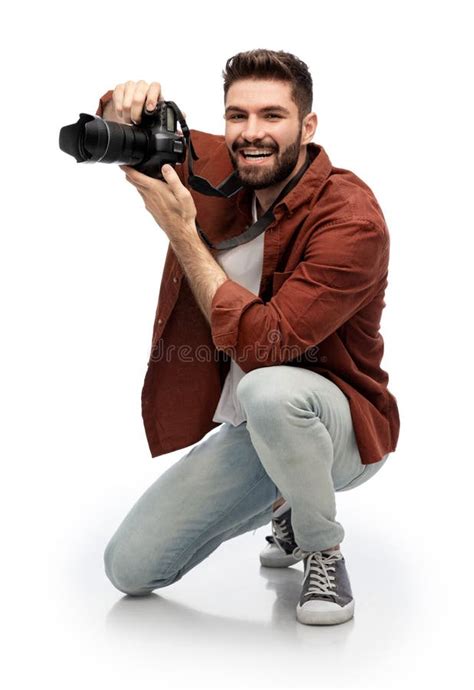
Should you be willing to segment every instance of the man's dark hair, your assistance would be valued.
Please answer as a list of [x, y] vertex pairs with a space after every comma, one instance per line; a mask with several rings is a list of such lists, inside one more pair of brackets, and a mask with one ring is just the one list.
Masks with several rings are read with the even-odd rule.
[[312, 78], [306, 64], [291, 53], [262, 49], [255, 49], [250, 51], [239, 53], [228, 59], [225, 68], [222, 73], [224, 80], [224, 100], [227, 96], [228, 90], [233, 83], [241, 79], [269, 79], [282, 81], [292, 84], [292, 98], [298, 108], [300, 119], [304, 118], [312, 110], [313, 90]]

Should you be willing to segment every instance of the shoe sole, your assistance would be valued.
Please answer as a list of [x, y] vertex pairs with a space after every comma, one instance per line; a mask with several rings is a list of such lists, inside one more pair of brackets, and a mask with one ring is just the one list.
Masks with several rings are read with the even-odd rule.
[[332, 625], [346, 622], [354, 616], [354, 612], [355, 604], [353, 599], [345, 607], [341, 607], [337, 610], [321, 611], [312, 611], [298, 604], [296, 610], [296, 616], [298, 621], [303, 624], [310, 625]]
[[260, 559], [261, 565], [265, 567], [278, 568], [288, 567], [301, 561], [302, 558], [297, 559], [291, 555], [283, 556], [280, 551], [280, 554], [274, 557], [270, 555], [262, 554], [260, 555]]

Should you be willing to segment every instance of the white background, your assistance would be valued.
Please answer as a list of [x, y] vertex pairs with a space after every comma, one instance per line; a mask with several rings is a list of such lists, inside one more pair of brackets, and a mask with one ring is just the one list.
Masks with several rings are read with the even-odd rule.
[[[464, 687], [471, 666], [472, 566], [472, 323], [472, 36], [467, 2], [302, 2], [158, 3], [92, 2], [23, 4], [3, 11], [1, 53], [2, 249], [1, 253], [2, 529], [2, 616], [5, 687], [93, 688], [194, 687], [396, 688], [441, 682]], [[322, 628], [296, 624], [294, 611], [301, 583], [302, 569], [270, 573], [257, 562], [268, 527], [228, 542], [179, 582], [147, 599], [130, 599], [115, 590], [103, 572], [102, 555], [107, 542], [135, 500], [184, 450], [151, 460], [141, 421], [140, 398], [166, 246], [165, 236], [145, 209], [141, 198], [116, 166], [79, 166], [58, 149], [59, 127], [76, 121], [79, 112], [95, 113], [99, 96], [125, 80], [160, 80], [166, 96], [186, 111], [190, 127], [223, 134], [222, 68], [230, 55], [259, 46], [292, 52], [308, 63], [314, 79], [314, 107], [320, 120], [314, 141], [323, 145], [335, 166], [351, 169], [372, 187], [385, 213], [393, 245], [382, 332], [387, 346], [383, 363], [399, 405], [402, 426], [398, 449], [379, 475], [358, 489], [338, 495], [338, 519], [347, 530], [343, 546], [356, 601], [356, 617], [345, 625]]]

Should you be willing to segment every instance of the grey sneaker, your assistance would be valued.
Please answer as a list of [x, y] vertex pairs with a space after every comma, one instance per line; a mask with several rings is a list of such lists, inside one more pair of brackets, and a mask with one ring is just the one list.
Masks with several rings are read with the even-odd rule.
[[287, 567], [296, 563], [302, 560], [303, 556], [294, 557], [293, 552], [297, 547], [291, 523], [291, 506], [278, 517], [273, 517], [271, 525], [272, 531], [272, 535], [266, 536], [267, 544], [260, 554], [260, 561], [263, 566], [270, 567]]
[[296, 617], [299, 622], [310, 625], [330, 625], [346, 622], [354, 616], [354, 601], [344, 559], [340, 551], [305, 552], [298, 547], [295, 551], [295, 556], [303, 556], [305, 566], [302, 593], [296, 609]]

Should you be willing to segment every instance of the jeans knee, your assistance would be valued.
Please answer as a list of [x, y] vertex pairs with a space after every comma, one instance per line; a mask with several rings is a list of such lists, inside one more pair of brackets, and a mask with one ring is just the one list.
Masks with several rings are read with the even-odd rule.
[[236, 394], [238, 399], [241, 404], [246, 405], [267, 400], [270, 401], [275, 399], [276, 385], [276, 371], [270, 371], [276, 367], [265, 367], [252, 370], [252, 371], [245, 374], [238, 384], [236, 390]]
[[140, 587], [127, 566], [123, 558], [118, 557], [116, 545], [110, 542], [106, 548], [104, 554], [104, 565], [106, 575], [115, 588], [126, 594], [133, 594], [139, 591]]
[[121, 551], [116, 542], [112, 541], [107, 546], [104, 553], [104, 565], [106, 575], [115, 588], [124, 593], [133, 596], [144, 596], [151, 593], [155, 589], [167, 586], [175, 579], [167, 578], [159, 579], [149, 576], [140, 565], [137, 559], [127, 556], [125, 552]]
[[279, 371], [281, 367], [273, 366], [255, 369], [249, 372], [241, 379], [236, 388], [236, 395], [239, 402], [246, 414], [247, 419], [252, 418], [253, 421], [269, 419], [275, 419], [279, 412], [285, 413], [285, 406], [290, 402], [291, 392], [284, 377], [281, 376]]
[[236, 388], [236, 395], [238, 399], [241, 404], [246, 402], [247, 398], [251, 398], [253, 396], [254, 382], [256, 378], [256, 372], [260, 370], [253, 370], [253, 371], [246, 373], [239, 382]]

